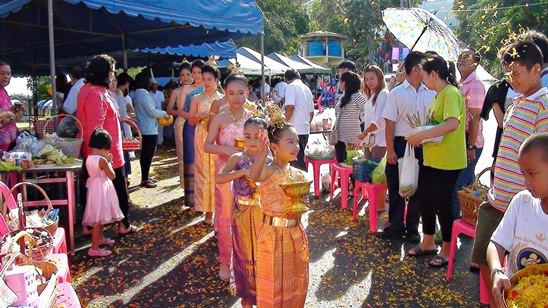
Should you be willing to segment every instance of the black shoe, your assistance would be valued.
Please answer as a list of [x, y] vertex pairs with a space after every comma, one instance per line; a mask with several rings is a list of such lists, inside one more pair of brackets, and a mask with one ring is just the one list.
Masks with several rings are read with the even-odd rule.
[[406, 241], [413, 243], [419, 243], [421, 242], [421, 238], [419, 233], [417, 232], [413, 232], [411, 233], [406, 233]]
[[398, 231], [394, 230], [389, 227], [386, 227], [382, 232], [378, 232], [374, 234], [377, 236], [386, 239], [402, 239], [404, 236], [404, 232], [402, 231]]

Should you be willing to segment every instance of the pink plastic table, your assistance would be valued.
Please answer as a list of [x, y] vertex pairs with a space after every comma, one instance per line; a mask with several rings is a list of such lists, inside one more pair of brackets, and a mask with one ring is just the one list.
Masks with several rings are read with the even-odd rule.
[[[26, 181], [38, 184], [65, 183], [64, 187], [66, 191], [66, 199], [51, 200], [53, 206], [66, 206], [68, 211], [69, 253], [74, 254], [74, 233], [75, 199], [76, 193], [75, 189], [76, 173], [80, 171], [82, 166], [82, 161], [77, 161], [70, 165], [64, 166], [53, 165], [46, 168], [31, 168], [20, 171], [0, 171], [0, 180], [7, 184], [11, 174], [12, 179], [14, 174], [18, 182], [22, 181]], [[27, 201], [25, 206], [47, 206], [46, 201]], [[10, 187], [16, 184], [14, 183], [9, 183]], [[42, 176], [47, 174], [47, 177]]]

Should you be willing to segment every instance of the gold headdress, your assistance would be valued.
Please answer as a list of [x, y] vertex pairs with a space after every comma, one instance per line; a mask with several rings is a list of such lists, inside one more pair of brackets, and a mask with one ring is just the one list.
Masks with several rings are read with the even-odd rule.
[[190, 63], [186, 58], [184, 55], [181, 63], [181, 65], [186, 63], [190, 64]]
[[216, 61], [218, 58], [219, 57], [215, 55], [211, 55], [205, 64], [215, 68], [217, 68], [217, 65]]
[[261, 104], [257, 104], [255, 108], [253, 110], [250, 116], [252, 118], [258, 118], [265, 119], [266, 121], [266, 116], [264, 108]]
[[238, 62], [231, 64], [227, 67], [229, 70], [231, 75], [244, 75], [244, 74], [243, 70]]
[[290, 124], [289, 123], [286, 118], [282, 111], [278, 105], [273, 103], [267, 103], [265, 107], [266, 120], [269, 125], [269, 126], [274, 127], [278, 129], [282, 129], [288, 126]]

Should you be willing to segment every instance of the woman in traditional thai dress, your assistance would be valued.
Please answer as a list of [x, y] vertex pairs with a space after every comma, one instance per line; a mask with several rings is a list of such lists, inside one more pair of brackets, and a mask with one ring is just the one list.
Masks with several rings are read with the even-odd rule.
[[[204, 151], [215, 155], [215, 174], [219, 173], [224, 167], [229, 158], [234, 154], [242, 151], [244, 147], [237, 147], [235, 142], [243, 142], [244, 130], [244, 123], [251, 116], [251, 111], [244, 109], [247, 96], [247, 79], [242, 75], [230, 75], [225, 81], [227, 107], [223, 108], [221, 112], [213, 118], [209, 129], [209, 133], [204, 146]], [[232, 237], [230, 231], [232, 216], [232, 209], [234, 197], [231, 190], [229, 182], [225, 182], [216, 184], [215, 193], [215, 229], [220, 252], [220, 278], [226, 280], [230, 278], [230, 270], [232, 247]]]
[[204, 145], [208, 132], [208, 124], [210, 117], [210, 111], [212, 103], [216, 100], [222, 98], [222, 94], [217, 91], [217, 82], [220, 76], [219, 71], [215, 67], [208, 65], [202, 66], [202, 77], [204, 84], [204, 91], [192, 99], [190, 109], [191, 118], [190, 116], [187, 122], [191, 125], [196, 125], [194, 143], [195, 152], [194, 157], [195, 175], [194, 210], [198, 212], [205, 212], [205, 223], [212, 224], [213, 213], [215, 210], [215, 186], [214, 179], [215, 173], [214, 156], [204, 151]]
[[191, 86], [184, 87], [177, 103], [179, 116], [185, 118], [186, 120], [183, 126], [183, 150], [184, 172], [184, 204], [194, 212], [194, 152], [195, 126], [190, 124], [188, 120], [191, 116], [190, 112], [190, 104], [193, 97], [203, 92], [204, 88], [201, 71], [202, 67], [206, 64], [201, 60], [199, 59], [192, 62], [191, 71], [194, 82]]

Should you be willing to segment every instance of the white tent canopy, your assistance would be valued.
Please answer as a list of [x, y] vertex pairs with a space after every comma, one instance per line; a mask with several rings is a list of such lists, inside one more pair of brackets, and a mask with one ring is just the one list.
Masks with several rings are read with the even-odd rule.
[[[218, 62], [218, 67], [225, 68], [232, 64], [238, 63], [243, 71], [244, 75], [261, 75], [261, 63], [256, 61], [241, 54], [237, 52], [236, 58], [232, 58], [227, 60], [222, 60]], [[271, 76], [270, 71], [265, 65], [265, 74]]]
[[[283, 75], [285, 71], [289, 69], [289, 67], [272, 59], [268, 57], [264, 57], [265, 74], [267, 71], [271, 74], [268, 75]], [[241, 47], [237, 49], [237, 53], [245, 56], [254, 60], [261, 65], [261, 54], [253, 49], [246, 47]]]
[[288, 57], [292, 60], [303, 63], [312, 67], [315, 69], [315, 73], [322, 74], [331, 74], [332, 70], [323, 66], [317, 64], [297, 54]]
[[269, 54], [268, 57], [280, 63], [298, 71], [299, 73], [304, 74], [312, 74], [316, 73], [315, 68], [307, 64], [290, 59], [290, 58], [275, 52]]
[[[231, 64], [233, 64], [237, 61], [239, 64], [245, 75], [261, 75], [261, 57], [260, 53], [250, 48], [245, 47], [237, 48], [236, 55], [236, 59], [232, 58], [233, 59], [223, 60], [218, 62], [218, 66], [222, 68], [227, 67]], [[285, 71], [289, 69], [289, 67], [272, 59], [268, 57], [264, 57], [264, 71], [266, 76], [283, 75]]]

